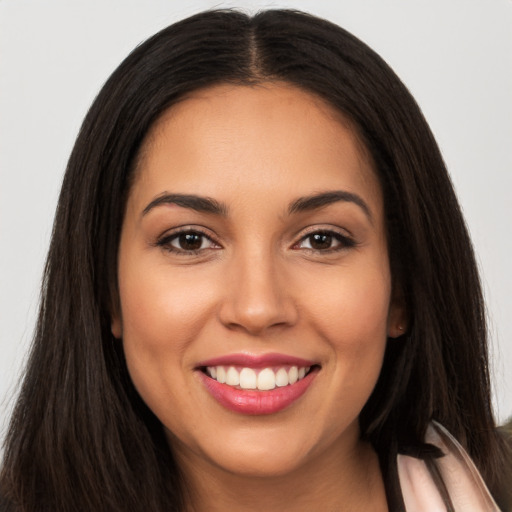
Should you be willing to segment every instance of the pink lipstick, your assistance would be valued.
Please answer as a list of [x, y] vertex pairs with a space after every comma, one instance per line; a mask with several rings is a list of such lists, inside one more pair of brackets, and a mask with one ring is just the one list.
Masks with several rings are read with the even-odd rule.
[[315, 362], [282, 354], [266, 354], [262, 355], [242, 354], [233, 354], [203, 361], [196, 367], [199, 372], [200, 377], [208, 392], [222, 405], [228, 409], [238, 413], [252, 415], [266, 415], [278, 412], [288, 407], [301, 397], [307, 390], [314, 380], [320, 368]]

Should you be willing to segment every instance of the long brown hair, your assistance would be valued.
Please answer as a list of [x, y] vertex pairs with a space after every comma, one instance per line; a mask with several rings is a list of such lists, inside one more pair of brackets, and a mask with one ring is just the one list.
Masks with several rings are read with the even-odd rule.
[[45, 272], [39, 318], [22, 389], [10, 424], [0, 482], [0, 491], [14, 511], [180, 511], [184, 485], [158, 420], [140, 399], [129, 378], [122, 350], [110, 332], [110, 314], [117, 306], [117, 254], [120, 230], [132, 173], [141, 143], [155, 120], [184, 95], [199, 88], [223, 82], [242, 84], [276, 80], [286, 81], [325, 99], [353, 123], [374, 161], [384, 194], [392, 274], [406, 301], [409, 318], [408, 334], [398, 340], [389, 340], [381, 376], [360, 417], [361, 431], [378, 452], [392, 510], [404, 509], [397, 483], [395, 459], [398, 452], [415, 453], [422, 457], [436, 456], [422, 442], [428, 423], [435, 418], [463, 443], [501, 504], [508, 498], [501, 492], [511, 460], [495, 430], [490, 398], [484, 306], [473, 250], [445, 165], [429, 128], [410, 93], [380, 57], [359, 40], [334, 24], [300, 12], [278, 10], [261, 12], [252, 17], [238, 12], [221, 10], [201, 13], [168, 27], [137, 47], [110, 77], [93, 104], [81, 128], [67, 168], [58, 206]]

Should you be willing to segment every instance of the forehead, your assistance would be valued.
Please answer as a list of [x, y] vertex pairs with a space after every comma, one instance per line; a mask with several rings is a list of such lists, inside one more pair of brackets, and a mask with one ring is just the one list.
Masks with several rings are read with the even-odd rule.
[[132, 192], [137, 196], [167, 191], [202, 194], [229, 201], [229, 192], [246, 184], [245, 190], [253, 192], [262, 191], [267, 194], [284, 187], [289, 193], [299, 195], [337, 188], [360, 193], [361, 189], [379, 203], [381, 194], [371, 157], [352, 126], [340, 113], [321, 99], [292, 85], [281, 83], [264, 83], [253, 86], [223, 84], [197, 91], [187, 96], [167, 110], [151, 128], [141, 150]]

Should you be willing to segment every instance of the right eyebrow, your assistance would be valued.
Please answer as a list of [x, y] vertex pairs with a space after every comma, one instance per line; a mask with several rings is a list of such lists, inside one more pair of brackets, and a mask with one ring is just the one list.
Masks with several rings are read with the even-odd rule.
[[226, 205], [208, 197], [190, 194], [175, 194], [165, 193], [153, 199], [142, 211], [143, 216], [147, 214], [153, 209], [159, 206], [167, 204], [174, 204], [178, 206], [191, 209], [200, 212], [226, 216], [228, 209]]

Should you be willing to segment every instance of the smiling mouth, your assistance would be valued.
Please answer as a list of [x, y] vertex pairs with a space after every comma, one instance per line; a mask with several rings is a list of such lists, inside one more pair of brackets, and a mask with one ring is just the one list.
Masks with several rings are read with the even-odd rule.
[[224, 384], [240, 390], [249, 390], [268, 391], [277, 388], [283, 388], [294, 384], [303, 379], [313, 371], [319, 369], [319, 365], [305, 366], [285, 365], [274, 367], [253, 368], [249, 367], [231, 366], [217, 365], [219, 366], [208, 366], [201, 368], [201, 371], [211, 378], [219, 383]]
[[291, 406], [303, 396], [311, 386], [321, 369], [320, 365], [312, 361], [281, 354], [266, 354], [259, 356], [244, 354], [233, 354], [208, 360], [200, 363], [196, 369], [208, 393], [223, 407], [238, 414], [251, 415], [268, 415], [277, 413]]

